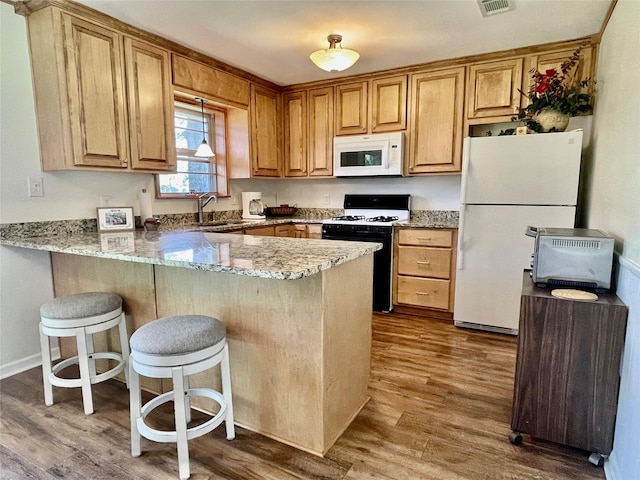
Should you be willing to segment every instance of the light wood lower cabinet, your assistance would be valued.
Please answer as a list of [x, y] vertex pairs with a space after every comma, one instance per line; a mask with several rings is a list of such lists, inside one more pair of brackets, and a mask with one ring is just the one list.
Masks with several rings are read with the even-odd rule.
[[314, 239], [321, 239], [322, 237], [322, 225], [320, 224], [307, 224], [306, 228], [307, 234], [307, 238]]
[[455, 275], [455, 263], [456, 255], [455, 248], [457, 231], [452, 229], [399, 228], [394, 237], [394, 276], [393, 305], [422, 309], [431, 309], [449, 313], [453, 313], [453, 302]]
[[321, 239], [322, 229], [321, 224], [300, 224], [288, 223], [272, 226], [266, 226], [250, 228], [244, 230], [244, 234], [255, 235], [259, 235], [296, 238], [310, 238]]
[[275, 228], [272, 224], [271, 226], [263, 226], [244, 229], [244, 233], [248, 235], [265, 236], [276, 236]]
[[297, 236], [296, 225], [292, 224], [285, 224], [281, 225], [276, 225], [274, 228], [274, 236], [279, 237], [285, 237], [296, 238]]

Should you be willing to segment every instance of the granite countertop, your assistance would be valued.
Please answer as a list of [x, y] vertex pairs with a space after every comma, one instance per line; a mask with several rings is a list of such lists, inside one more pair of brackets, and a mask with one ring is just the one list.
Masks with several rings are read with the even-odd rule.
[[[215, 233], [198, 230], [194, 231], [194, 227], [185, 227], [192, 230], [185, 229], [149, 232], [145, 231], [99, 233], [76, 233], [68, 235], [28, 236], [5, 236], [0, 240], [0, 244], [32, 249], [137, 262], [282, 280], [291, 280], [313, 275], [346, 262], [374, 252], [382, 248], [380, 243], [305, 239]], [[232, 228], [225, 224], [226, 229]]]
[[[188, 220], [192, 215], [163, 216], [159, 231], [139, 230], [132, 232], [95, 233], [95, 219], [71, 221], [16, 223], [0, 225], [0, 245], [5, 245], [40, 250], [194, 269], [205, 270], [283, 280], [306, 277], [381, 249], [380, 243], [287, 238], [231, 234], [222, 232], [240, 229], [290, 223], [321, 223], [322, 219], [341, 214], [339, 210], [306, 211], [303, 217], [275, 217], [262, 220], [240, 220], [237, 211], [227, 216], [218, 211], [214, 221], [200, 225]], [[398, 227], [435, 228], [458, 228], [458, 211], [413, 211], [409, 221], [393, 223]]]

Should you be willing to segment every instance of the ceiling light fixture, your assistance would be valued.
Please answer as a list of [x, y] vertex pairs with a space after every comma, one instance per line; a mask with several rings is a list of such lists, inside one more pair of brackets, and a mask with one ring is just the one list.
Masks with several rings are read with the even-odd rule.
[[199, 146], [194, 156], [199, 157], [211, 157], [216, 156], [208, 144], [206, 140], [205, 128], [204, 107], [204, 99], [197, 97], [196, 96], [195, 100], [200, 101], [201, 105], [202, 121], [202, 128], [203, 138], [202, 142]]
[[[310, 56], [311, 61], [320, 68], [329, 72], [339, 72], [345, 70], [353, 65], [358, 60], [360, 55], [355, 50], [343, 49], [341, 44], [342, 36], [337, 34], [332, 34], [327, 37], [329, 44], [329, 48], [320, 50], [313, 52]], [[336, 44], [339, 44], [339, 48], [336, 48]]]

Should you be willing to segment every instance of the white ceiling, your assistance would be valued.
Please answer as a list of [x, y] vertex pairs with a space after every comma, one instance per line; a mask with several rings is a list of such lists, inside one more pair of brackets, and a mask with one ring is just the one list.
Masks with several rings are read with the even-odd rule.
[[[384, 0], [378, 1], [356, 0], [80, 0], [81, 3], [135, 26], [154, 33], [281, 85], [287, 85], [418, 64], [438, 60], [576, 38], [599, 32], [610, 4], [611, 0], [508, 0], [515, 7], [512, 11], [487, 17], [482, 16], [476, 0]], [[332, 33], [343, 34], [342, 47], [358, 51], [361, 57], [353, 67], [339, 74], [324, 72], [310, 62], [310, 52], [329, 46], [325, 38]]]

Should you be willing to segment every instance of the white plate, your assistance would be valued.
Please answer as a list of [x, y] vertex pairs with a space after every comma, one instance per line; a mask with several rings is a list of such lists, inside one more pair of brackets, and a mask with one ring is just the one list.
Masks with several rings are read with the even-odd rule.
[[551, 291], [551, 295], [558, 298], [574, 300], [590, 301], [594, 301], [598, 300], [598, 296], [596, 294], [584, 291], [572, 289], [555, 289]]

